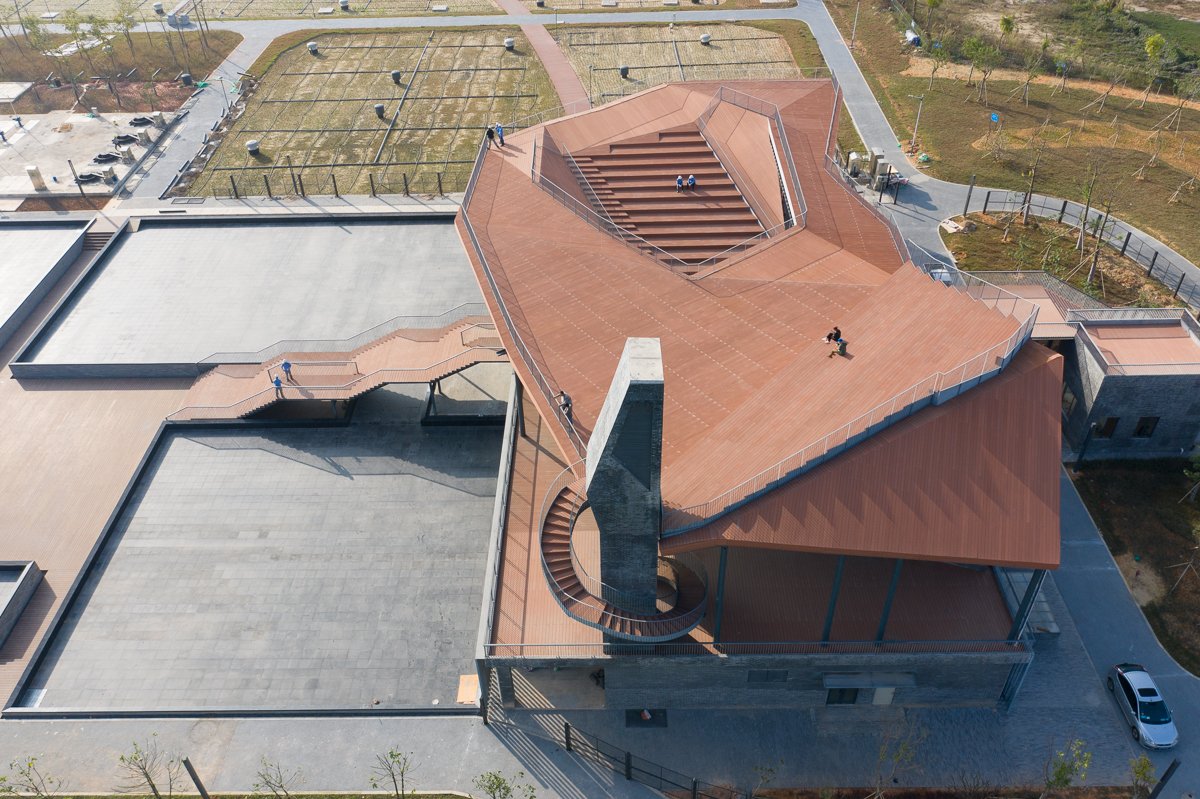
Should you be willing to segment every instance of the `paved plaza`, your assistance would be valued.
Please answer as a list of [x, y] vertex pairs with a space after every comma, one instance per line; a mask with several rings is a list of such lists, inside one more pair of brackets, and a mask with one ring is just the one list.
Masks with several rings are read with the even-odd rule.
[[400, 315], [437, 315], [463, 303], [480, 301], [481, 296], [453, 224], [449, 220], [293, 221], [144, 224], [138, 232], [126, 234], [51, 324], [32, 360], [37, 363], [101, 364], [194, 363], [219, 352], [253, 352], [285, 339], [344, 339]]
[[263, 428], [173, 434], [161, 445], [25, 698], [43, 708], [221, 708], [371, 707], [455, 707], [460, 675], [475, 675], [474, 652], [502, 436], [501, 427], [420, 427], [425, 386], [387, 387], [360, 399], [349, 427]]

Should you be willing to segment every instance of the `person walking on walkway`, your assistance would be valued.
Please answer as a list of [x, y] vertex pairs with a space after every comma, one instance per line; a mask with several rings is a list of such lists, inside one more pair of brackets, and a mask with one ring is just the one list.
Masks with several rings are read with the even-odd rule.
[[488, 141], [488, 146], [490, 147], [495, 138], [495, 132], [493, 128], [489, 125], [486, 129], [486, 137]]
[[572, 401], [569, 395], [564, 391], [560, 391], [556, 398], [564, 415], [569, 419], [571, 418]]
[[678, 175], [676, 181], [676, 189], [677, 193], [682, 192], [683, 188], [683, 183], [684, 183], [682, 175]]
[[275, 388], [275, 398], [279, 399], [283, 399], [282, 382], [281, 378], [277, 375], [275, 375], [272, 381]]
[[287, 382], [289, 383], [296, 384], [296, 380], [293, 378], [291, 369], [292, 365], [289, 361], [285, 360], [281, 365], [283, 371]]
[[499, 142], [499, 146], [504, 147], [504, 130], [502, 124], [498, 123], [495, 126], [495, 132], [498, 138]]

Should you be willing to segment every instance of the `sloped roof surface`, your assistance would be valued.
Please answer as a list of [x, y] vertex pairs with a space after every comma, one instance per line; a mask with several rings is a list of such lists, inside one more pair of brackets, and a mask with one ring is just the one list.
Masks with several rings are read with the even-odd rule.
[[[661, 338], [666, 382], [662, 488], [666, 508], [682, 508], [711, 499], [935, 373], [948, 371], [1013, 337], [1020, 323], [937, 283], [901, 261], [887, 227], [821, 167], [832, 110], [833, 89], [827, 80], [724, 83], [757, 98], [778, 104], [808, 210], [807, 227], [776, 238], [747, 257], [707, 277], [689, 281], [589, 226], [531, 182], [530, 170], [536, 128], [508, 137], [507, 147], [488, 151], [467, 213], [514, 326], [549, 384], [572, 395], [576, 425], [586, 440], [600, 409], [627, 337]], [[551, 134], [574, 150], [676, 127], [696, 118], [719, 85], [690, 83], [660, 87], [549, 125]], [[904, 530], [885, 552], [948, 559], [954, 544], [918, 530]], [[849, 343], [849, 358], [830, 358], [821, 337], [836, 324]], [[496, 321], [502, 322], [495, 296], [464, 231], [463, 237]], [[995, 498], [999, 503], [1024, 502], [1039, 473], [1006, 485], [1023, 496]], [[1057, 550], [1057, 503], [1052, 530], [1044, 524], [1023, 537], [1051, 536]], [[528, 368], [516, 357], [513, 364], [528, 386], [536, 385]], [[544, 417], [554, 416], [543, 395], [530, 390]], [[1028, 403], [1014, 411], [1019, 423], [1032, 412]], [[956, 457], [973, 457], [968, 441]], [[572, 451], [564, 434], [557, 433], [564, 451]], [[500, 323], [507, 344], [512, 336]], [[781, 538], [767, 546], [787, 546]]]

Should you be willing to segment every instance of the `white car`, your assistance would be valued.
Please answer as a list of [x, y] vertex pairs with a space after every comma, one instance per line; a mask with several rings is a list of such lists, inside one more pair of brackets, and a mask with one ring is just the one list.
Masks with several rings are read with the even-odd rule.
[[1113, 694], [1131, 728], [1134, 739], [1148, 749], [1170, 749], [1178, 743], [1178, 733], [1166, 704], [1153, 680], [1140, 664], [1120, 664], [1111, 669], [1106, 685]]

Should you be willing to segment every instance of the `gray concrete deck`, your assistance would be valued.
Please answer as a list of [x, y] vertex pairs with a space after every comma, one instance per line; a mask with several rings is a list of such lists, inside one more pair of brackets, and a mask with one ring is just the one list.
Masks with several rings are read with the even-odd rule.
[[474, 650], [502, 436], [501, 427], [419, 427], [425, 386], [392, 386], [363, 397], [348, 427], [181, 432], [164, 441], [148, 469], [25, 698], [43, 708], [262, 708], [371, 707], [455, 707], [460, 675], [475, 675]]
[[62, 263], [82, 234], [84, 223], [56, 225], [26, 225], [6, 222], [0, 226], [0, 346], [7, 340], [41, 298], [49, 287], [44, 281], [53, 282], [57, 277], [55, 270], [61, 273], [70, 263]]
[[33, 359], [38, 364], [194, 363], [219, 351], [257, 351], [283, 339], [343, 339], [399, 315], [434, 315], [482, 297], [451, 221], [294, 221], [145, 224], [139, 231], [124, 235], [84, 287], [77, 291], [46, 332]]

